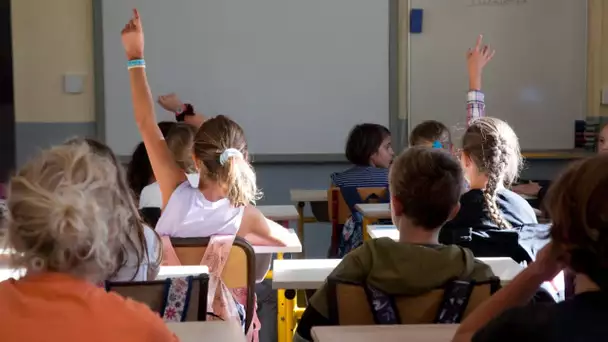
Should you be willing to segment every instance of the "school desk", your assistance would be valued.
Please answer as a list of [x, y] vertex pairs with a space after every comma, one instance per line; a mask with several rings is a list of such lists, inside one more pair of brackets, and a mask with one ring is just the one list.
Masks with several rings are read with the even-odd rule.
[[394, 342], [408, 341], [409, 342], [447, 342], [451, 341], [457, 330], [460, 325], [454, 324], [427, 324], [423, 325], [385, 325], [363, 326], [342, 326], [312, 327], [312, 336], [315, 342], [341, 342], [345, 341], [352, 342], [366, 342], [371, 341]]
[[167, 323], [167, 327], [178, 337], [181, 342], [217, 341], [236, 342], [246, 342], [245, 336], [241, 328], [236, 321], [232, 320], [230, 321], [220, 321], [190, 322]]
[[[289, 260], [273, 260], [274, 277], [272, 285], [274, 289], [317, 289], [323, 285], [327, 277], [341, 261], [341, 259], [293, 259]], [[498, 258], [476, 258], [489, 265], [495, 275], [501, 279], [501, 283], [504, 285], [511, 281], [524, 268], [509, 257], [500, 257]]]
[[368, 225], [368, 232], [369, 236], [373, 239], [378, 238], [388, 237], [395, 241], [399, 241], [399, 230], [393, 225]]
[[253, 247], [255, 254], [269, 254], [276, 253], [277, 255], [287, 253], [302, 253], [302, 245], [297, 235], [293, 229], [288, 229], [288, 240], [286, 246], [264, 246], [254, 245]]
[[[335, 268], [340, 263], [341, 259], [293, 259], [289, 260], [274, 260], [273, 265], [273, 288], [285, 295], [291, 293], [288, 298], [285, 296], [278, 296], [278, 309], [283, 316], [278, 322], [279, 342], [291, 341], [296, 324], [297, 319], [301, 318], [304, 308], [296, 307], [295, 290], [315, 290], [321, 287], [329, 275]], [[523, 268], [513, 260], [509, 258], [479, 258], [477, 259], [489, 265], [495, 275], [499, 277], [503, 286], [510, 282]]]
[[[289, 229], [289, 238], [286, 246], [282, 247], [276, 246], [252, 246], [256, 254], [268, 254], [277, 253], [277, 259], [283, 259], [283, 253], [302, 253], [302, 245], [297, 235], [293, 229]], [[277, 291], [277, 323], [279, 338], [279, 342], [283, 342], [281, 337], [285, 329], [285, 318], [286, 314], [285, 308], [286, 304], [285, 295], [285, 290], [281, 289]], [[273, 279], [274, 271], [272, 268], [267, 274], [265, 278], [268, 279]], [[267, 218], [272, 219], [268, 215]], [[269, 213], [272, 210], [268, 210]]]
[[[155, 280], [162, 280], [170, 278], [176, 278], [181, 277], [194, 276], [208, 273], [208, 266], [197, 266], [161, 266], [158, 274]], [[2, 266], [4, 267], [0, 267], [0, 281], [3, 281], [7, 279], [12, 278], [18, 279], [25, 274], [25, 269], [14, 269], [7, 267]]]
[[177, 278], [197, 275], [202, 274], [208, 274], [208, 267], [201, 265], [191, 265], [187, 266], [161, 266], [158, 274], [156, 278], [158, 280], [170, 278]]
[[391, 219], [390, 207], [389, 203], [369, 203], [367, 204], [356, 204], [355, 208], [358, 212], [362, 214], [363, 218], [362, 225], [362, 235], [364, 240], [368, 240], [370, 236], [369, 235], [368, 227], [371, 223], [376, 221], [380, 219]]
[[256, 207], [265, 217], [271, 220], [279, 222], [287, 223], [290, 221], [299, 219], [299, 216], [296, 207], [292, 205], [261, 205]]
[[314, 202], [328, 202], [327, 194], [327, 190], [314, 190], [294, 189], [290, 189], [290, 195], [291, 201], [297, 203], [298, 222], [297, 231], [301, 241], [304, 241], [304, 224], [317, 222], [316, 217], [304, 217], [304, 208], [307, 202], [313, 203]]

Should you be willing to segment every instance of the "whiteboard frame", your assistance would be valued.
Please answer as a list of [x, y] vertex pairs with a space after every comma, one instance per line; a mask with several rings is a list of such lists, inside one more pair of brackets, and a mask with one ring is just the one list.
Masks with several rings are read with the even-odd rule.
[[[407, 10], [409, 14], [409, 0], [389, 0], [389, 47], [388, 51], [389, 93], [389, 128], [392, 134], [394, 145], [398, 151], [402, 145], [404, 130], [400, 129], [402, 124], [399, 113], [400, 103], [403, 98], [399, 93], [400, 78], [397, 72], [400, 66], [399, 53], [400, 39], [402, 35], [399, 24], [402, 16], [401, 8], [408, 2]], [[105, 95], [103, 36], [103, 16], [102, 12], [103, 0], [93, 0], [93, 42], [94, 64], [95, 109], [96, 137], [104, 143], [106, 138], [105, 126], [106, 122]], [[315, 164], [338, 163], [348, 162], [343, 154], [304, 154], [255, 154], [251, 156], [254, 163], [275, 164], [311, 163]], [[130, 156], [119, 155], [119, 158], [124, 161], [128, 161]]]

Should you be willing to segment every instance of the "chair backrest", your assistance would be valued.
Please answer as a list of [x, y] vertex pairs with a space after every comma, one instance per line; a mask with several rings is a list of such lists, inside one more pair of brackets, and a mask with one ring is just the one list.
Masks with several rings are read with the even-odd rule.
[[[332, 186], [328, 191], [328, 216], [332, 227], [332, 231], [330, 249], [330, 255], [336, 255], [339, 243], [339, 238], [341, 233], [340, 228], [352, 214], [352, 212], [344, 198], [339, 187]], [[388, 189], [381, 187], [361, 187], [356, 189], [362, 199], [373, 197], [382, 198], [386, 198], [388, 194]], [[374, 199], [370, 199], [367, 203], [374, 203]]]
[[[246, 327], [249, 327], [253, 318], [253, 314], [255, 295], [255, 253], [252, 246], [248, 242], [242, 238], [237, 236], [234, 241], [227, 261], [222, 274], [222, 280], [227, 287], [231, 289], [247, 288], [246, 313]], [[202, 259], [211, 238], [206, 238], [171, 238], [171, 243], [179, 260], [182, 265], [199, 265]]]
[[[168, 289], [171, 283], [172, 279], [161, 280], [138, 282], [108, 282], [105, 284], [106, 290], [115, 292], [123, 296], [148, 305], [150, 309], [158, 313], [162, 318], [164, 313], [167, 302]], [[185, 305], [186, 311], [182, 321], [205, 321], [207, 314], [208, 275], [202, 274], [191, 278], [191, 284], [189, 296], [186, 296], [188, 301]]]
[[[328, 191], [329, 221], [338, 225], [344, 224], [351, 215], [351, 211], [338, 187], [331, 187]], [[388, 194], [388, 189], [383, 187], [364, 187], [356, 189], [363, 200], [370, 197], [386, 198]], [[375, 199], [371, 199], [364, 203], [375, 203]]]
[[[500, 280], [495, 278], [482, 282], [464, 282], [460, 281], [448, 282], [444, 287], [432, 290], [419, 296], [395, 296], [383, 295], [385, 299], [374, 298], [369, 292], [379, 292], [378, 290], [371, 290], [366, 285], [345, 283], [328, 277], [329, 291], [328, 302], [329, 306], [330, 322], [336, 325], [363, 325], [386, 324], [422, 324], [445, 323], [458, 323], [480, 304], [498, 290], [500, 286]], [[387, 316], [385, 311], [387, 307], [395, 313]], [[382, 321], [388, 317], [389, 321]], [[454, 285], [465, 285], [459, 287]]]

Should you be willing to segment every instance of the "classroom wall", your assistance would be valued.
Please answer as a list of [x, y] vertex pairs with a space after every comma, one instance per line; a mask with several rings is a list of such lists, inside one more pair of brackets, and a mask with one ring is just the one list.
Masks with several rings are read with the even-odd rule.
[[[57, 143], [76, 135], [96, 135], [94, 105], [93, 70], [93, 27], [92, 0], [12, 0], [12, 15], [15, 85], [17, 164], [23, 164], [37, 149]], [[322, 188], [327, 186], [330, 173], [346, 168], [345, 164], [258, 164], [256, 168], [260, 185], [266, 195], [262, 204], [283, 204], [289, 202], [289, 188]], [[602, 25], [603, 20], [608, 24], [608, 0], [590, 0], [592, 18], [590, 40], [590, 50], [595, 52], [597, 64], [590, 63], [590, 74], [599, 74], [595, 84], [608, 84], [608, 25]], [[327, 227], [312, 225], [307, 231], [307, 247], [311, 256], [322, 256], [326, 253], [329, 234]], [[562, 161], [532, 161], [524, 171], [524, 178], [552, 178], [567, 163]], [[82, 73], [87, 77], [84, 93], [77, 95], [71, 95], [62, 93], [62, 74], [71, 72]], [[608, 115], [608, 108], [600, 108], [598, 99], [598, 111]], [[592, 93], [597, 94], [601, 86], [596, 86]]]
[[[12, 0], [13, 65], [14, 76], [17, 166], [21, 164], [40, 148], [61, 142], [67, 138], [78, 135], [95, 135], [94, 97], [93, 80], [93, 23], [92, 2], [84, 0]], [[80, 94], [67, 94], [63, 92], [63, 75], [68, 73], [82, 74], [85, 78], [84, 91]]]

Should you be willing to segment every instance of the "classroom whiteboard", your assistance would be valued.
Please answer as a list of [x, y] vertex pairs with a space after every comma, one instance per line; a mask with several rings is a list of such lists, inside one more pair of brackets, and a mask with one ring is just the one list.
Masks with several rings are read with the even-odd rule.
[[486, 94], [487, 114], [507, 121], [516, 131], [523, 149], [570, 149], [574, 147], [574, 120], [583, 119], [586, 115], [587, 8], [587, 1], [581, 0], [411, 0], [411, 7], [424, 9], [423, 30], [421, 34], [410, 34], [409, 89], [410, 93], [409, 124], [410, 130], [417, 124], [428, 119], [440, 120], [453, 129], [454, 142], [458, 145], [466, 127], [465, 101], [468, 84], [465, 54], [468, 48], [473, 46], [478, 34], [484, 34], [484, 41], [496, 49], [495, 57], [486, 68], [482, 86]]
[[[118, 155], [130, 155], [134, 147], [141, 139], [133, 119], [128, 75], [120, 34], [134, 7], [139, 8], [145, 29], [147, 70], [153, 96], [173, 91], [208, 116], [223, 114], [230, 116], [244, 128], [252, 154], [342, 154], [348, 132], [356, 123], [371, 122], [389, 126], [389, 0], [102, 0], [102, 9], [105, 109], [105, 139]], [[172, 118], [157, 106], [158, 121]]]

